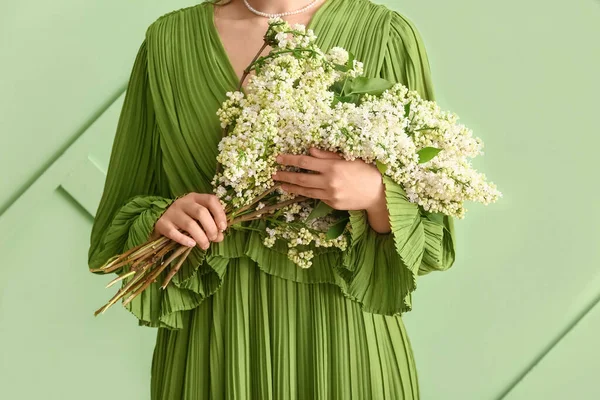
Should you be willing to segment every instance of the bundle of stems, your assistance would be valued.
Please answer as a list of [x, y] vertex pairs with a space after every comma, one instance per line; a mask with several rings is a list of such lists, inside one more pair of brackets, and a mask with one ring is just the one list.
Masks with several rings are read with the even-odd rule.
[[[107, 284], [107, 288], [129, 277], [133, 277], [127, 284], [123, 284], [120, 290], [103, 306], [94, 312], [95, 316], [104, 312], [122, 298], [124, 307], [158, 279], [161, 275], [170, 265], [174, 264], [164, 278], [160, 289], [164, 290], [172, 279], [177, 273], [194, 247], [186, 246], [162, 235], [159, 239], [149, 240], [107, 260], [101, 267], [89, 270], [92, 272], [113, 273], [123, 266], [130, 265], [129, 271], [117, 277]], [[277, 184], [253, 200], [252, 203], [234, 211], [226, 207], [226, 213], [228, 220], [228, 229], [232, 226], [243, 222], [261, 219], [266, 215], [290, 205], [307, 200], [305, 196], [298, 196], [288, 200], [267, 206], [255, 211], [249, 211], [252, 207], [276, 190], [281, 184]]]

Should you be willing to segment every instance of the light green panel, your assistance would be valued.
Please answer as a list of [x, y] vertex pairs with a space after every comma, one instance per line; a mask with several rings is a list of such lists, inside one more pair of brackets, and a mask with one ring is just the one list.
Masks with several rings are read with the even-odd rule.
[[96, 176], [105, 174], [87, 161], [109, 150], [123, 99], [122, 95], [19, 199], [0, 219], [0, 243], [11, 245], [2, 246], [2, 264], [10, 267], [0, 269], [0, 398], [20, 400], [39, 399], [99, 399], [115, 398], [115, 392], [120, 398], [149, 399], [150, 365], [156, 330], [138, 327], [135, 319], [122, 307], [117, 307], [98, 317], [93, 317], [93, 311], [103, 305], [116, 289], [103, 287], [113, 276], [97, 276], [88, 272], [86, 261], [92, 217], [88, 210], [96, 208], [103, 182], [97, 182]]
[[90, 218], [63, 190], [56, 190], [36, 199], [44, 202], [45, 208], [29, 215], [22, 214], [20, 222], [23, 226], [17, 231], [19, 246], [3, 248], [3, 265], [11, 267], [8, 283], [3, 285], [0, 306], [0, 398], [19, 400], [64, 400], [149, 399], [150, 364], [155, 331], [138, 328], [133, 318], [122, 308], [98, 317], [93, 317], [93, 311], [102, 306], [114, 291], [102, 287], [110, 278], [93, 276], [87, 271], [85, 263]]
[[35, 1], [29, 0], [2, 0], [0, 4], [0, 131], [2, 142], [0, 149], [0, 167], [2, 174], [0, 181], [0, 214], [43, 172], [93, 119], [121, 93], [128, 78], [135, 55], [144, 35], [146, 27], [157, 17], [170, 10], [195, 3], [190, 0], [163, 1], [155, 0], [87, 0], [83, 1], [69, 0]]
[[101, 168], [93, 159], [93, 155], [89, 154], [85, 159], [80, 161], [71, 171], [67, 178], [62, 183], [63, 189], [67, 191], [71, 197], [93, 217], [96, 213], [103, 190], [104, 182], [106, 178], [106, 168]]
[[[488, 2], [470, 0], [450, 1], [385, 2], [412, 19], [423, 36], [430, 59], [437, 98], [444, 108], [455, 110], [486, 144], [485, 155], [476, 164], [498, 183], [505, 196], [500, 203], [487, 207], [471, 206], [466, 219], [457, 223], [457, 262], [451, 271], [421, 277], [414, 300], [414, 311], [405, 317], [413, 345], [424, 400], [477, 400], [498, 399], [547, 349], [600, 294], [600, 214], [597, 178], [597, 149], [600, 145], [597, 120], [600, 88], [600, 4], [597, 0], [551, 1], [544, 0]], [[572, 363], [567, 367], [586, 376], [586, 361]]]
[[599, 333], [600, 329], [600, 304], [585, 316], [547, 355], [524, 379], [507, 395], [506, 400], [528, 400], [533, 399], [556, 400], [570, 399], [585, 400], [593, 400], [600, 399], [600, 387], [597, 382], [600, 369]]

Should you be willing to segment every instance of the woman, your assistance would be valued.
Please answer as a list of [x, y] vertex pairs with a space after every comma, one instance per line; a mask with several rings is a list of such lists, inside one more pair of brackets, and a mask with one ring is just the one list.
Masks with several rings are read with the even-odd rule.
[[[361, 161], [345, 161], [333, 153], [314, 150], [307, 156], [282, 155], [281, 165], [301, 165], [317, 174], [279, 173], [274, 176], [290, 192], [331, 201], [337, 209], [350, 210], [353, 239], [348, 249], [316, 249], [311, 269], [299, 269], [287, 259], [285, 248], [265, 248], [260, 233], [249, 230], [222, 231], [225, 221], [223, 209], [212, 193], [211, 181], [216, 167], [217, 146], [222, 134], [216, 112], [228, 92], [236, 88], [244, 70], [261, 46], [269, 14], [293, 11], [284, 19], [312, 27], [322, 50], [341, 45], [363, 62], [366, 74], [406, 84], [426, 98], [433, 99], [429, 66], [422, 39], [412, 23], [400, 14], [366, 0], [235, 0], [216, 5], [209, 2], [167, 13], [149, 27], [136, 59], [112, 150], [104, 191], [92, 230], [89, 257], [89, 268], [97, 268], [112, 256], [162, 234], [187, 246], [196, 246], [165, 292], [155, 283], [126, 307], [139, 319], [139, 325], [159, 327], [153, 356], [151, 389], [152, 399], [419, 399], [419, 386], [411, 347], [400, 313], [410, 310], [416, 275], [449, 268], [454, 262], [453, 219], [446, 217], [436, 223], [424, 217], [415, 205], [407, 201], [400, 187], [383, 185], [378, 169]], [[198, 258], [201, 249], [209, 249], [205, 261]]]

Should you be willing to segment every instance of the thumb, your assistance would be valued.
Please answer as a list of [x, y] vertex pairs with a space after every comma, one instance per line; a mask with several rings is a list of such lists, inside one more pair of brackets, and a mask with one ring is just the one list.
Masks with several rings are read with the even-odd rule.
[[309, 150], [310, 154], [314, 157], [324, 159], [342, 159], [343, 157], [339, 154], [335, 152], [323, 150], [313, 147], [312, 146]]

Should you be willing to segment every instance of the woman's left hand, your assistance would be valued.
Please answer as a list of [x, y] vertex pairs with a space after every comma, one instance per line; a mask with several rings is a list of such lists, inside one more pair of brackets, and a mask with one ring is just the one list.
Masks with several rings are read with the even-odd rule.
[[367, 210], [371, 226], [376, 230], [385, 232], [389, 230], [389, 216], [386, 203], [384, 186], [381, 174], [376, 166], [366, 163], [359, 159], [352, 161], [345, 160], [341, 155], [333, 152], [310, 148], [310, 155], [280, 154], [276, 161], [282, 165], [298, 167], [307, 170], [314, 171], [314, 173], [279, 171], [273, 175], [273, 179], [282, 182], [282, 189], [287, 192], [321, 200], [333, 208], [340, 210]]

